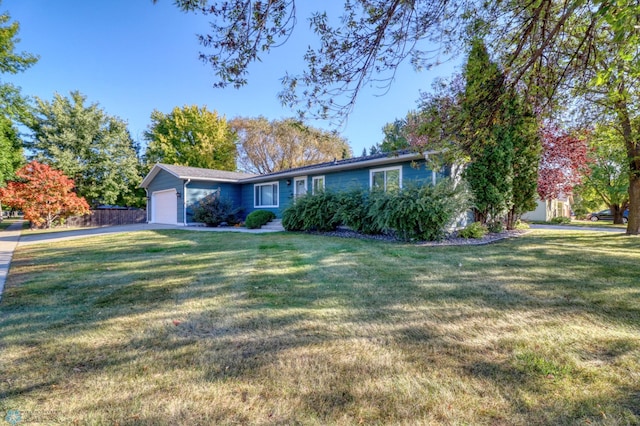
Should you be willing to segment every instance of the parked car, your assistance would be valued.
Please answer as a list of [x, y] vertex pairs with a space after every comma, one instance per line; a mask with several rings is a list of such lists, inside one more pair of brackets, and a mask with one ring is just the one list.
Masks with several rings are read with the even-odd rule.
[[[588, 215], [588, 219], [592, 221], [605, 220], [613, 220], [613, 215], [610, 209], [606, 209], [598, 212], [591, 213]], [[629, 212], [627, 208], [623, 213], [623, 223], [627, 224], [628, 220], [628, 216]]]

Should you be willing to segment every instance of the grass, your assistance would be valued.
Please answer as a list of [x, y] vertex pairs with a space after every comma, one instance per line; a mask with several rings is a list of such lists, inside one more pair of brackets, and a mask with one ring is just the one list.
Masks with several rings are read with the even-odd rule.
[[306, 424], [516, 424], [640, 424], [640, 239], [607, 233], [540, 231], [487, 246], [429, 247], [283, 233], [255, 235], [174, 230], [123, 234], [18, 248], [0, 307], [0, 413], [19, 409], [25, 422], [72, 424]]
[[550, 222], [540, 221], [533, 221], [530, 223], [539, 224], [551, 225], [566, 226], [571, 226], [587, 228], [615, 228], [626, 229], [628, 225], [624, 224], [615, 224], [611, 221], [605, 221], [601, 220], [597, 221], [583, 220], [573, 220], [569, 223], [563, 224], [558, 224]]

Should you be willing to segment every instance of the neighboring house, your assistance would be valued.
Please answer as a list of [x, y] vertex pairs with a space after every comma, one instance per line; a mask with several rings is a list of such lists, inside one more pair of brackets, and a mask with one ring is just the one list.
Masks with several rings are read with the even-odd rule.
[[273, 211], [278, 218], [297, 196], [322, 190], [340, 191], [353, 189], [376, 188], [387, 190], [393, 188], [400, 188], [408, 182], [425, 183], [435, 183], [449, 175], [449, 168], [438, 171], [431, 171], [425, 160], [425, 155], [409, 151], [401, 151], [347, 159], [306, 166], [263, 175], [258, 175], [162, 164], [156, 164], [145, 178], [140, 186], [147, 191], [147, 208], [148, 222], [187, 225], [193, 222], [193, 206], [201, 199], [216, 192], [221, 196], [231, 199], [235, 206], [242, 207], [245, 215], [257, 209]]
[[561, 197], [547, 201], [537, 200], [537, 206], [535, 210], [530, 212], [525, 213], [522, 217], [522, 219], [532, 221], [549, 221], [556, 217], [571, 217], [571, 210], [570, 199], [565, 196], [561, 196]]

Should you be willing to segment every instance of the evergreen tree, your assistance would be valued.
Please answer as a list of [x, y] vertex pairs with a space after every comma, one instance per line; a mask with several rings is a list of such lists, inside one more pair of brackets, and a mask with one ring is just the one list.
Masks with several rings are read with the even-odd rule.
[[[87, 199], [92, 205], [105, 204], [114, 204], [121, 200], [130, 200], [141, 180], [139, 162], [136, 151], [136, 146], [128, 132], [126, 123], [117, 117], [108, 116], [97, 104], [85, 105], [86, 97], [74, 90], [69, 98], [56, 94], [51, 102], [37, 99], [34, 118], [29, 125], [34, 135], [28, 146], [35, 154], [34, 158], [57, 169], [74, 180], [79, 195]], [[130, 201], [131, 204], [139, 206], [140, 202]]]
[[501, 122], [499, 103], [504, 99], [504, 77], [497, 64], [490, 60], [489, 54], [483, 42], [476, 39], [472, 44], [471, 50], [464, 71], [466, 85], [461, 101], [462, 143], [469, 155], [470, 160], [464, 173], [466, 179], [474, 196], [476, 220], [483, 223], [496, 221], [512, 207], [513, 155], [513, 144], [508, 135], [505, 123]]

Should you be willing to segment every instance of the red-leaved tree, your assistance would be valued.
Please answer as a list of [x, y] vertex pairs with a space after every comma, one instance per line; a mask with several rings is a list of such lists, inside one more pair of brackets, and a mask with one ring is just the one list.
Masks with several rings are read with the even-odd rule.
[[542, 131], [542, 144], [543, 150], [539, 164], [538, 177], [538, 194], [542, 200], [549, 201], [562, 195], [567, 196], [571, 194], [574, 187], [582, 182], [582, 176], [589, 171], [586, 166], [588, 162], [588, 150], [585, 137], [576, 136], [565, 131], [552, 124], [547, 124]]
[[47, 165], [32, 161], [15, 172], [16, 180], [9, 182], [6, 188], [0, 188], [0, 197], [4, 203], [23, 212], [25, 219], [31, 222], [32, 227], [44, 227], [49, 228], [57, 221], [65, 220], [68, 216], [89, 214], [89, 206], [84, 198], [79, 197], [73, 192], [74, 182], [60, 171], [53, 169]]

